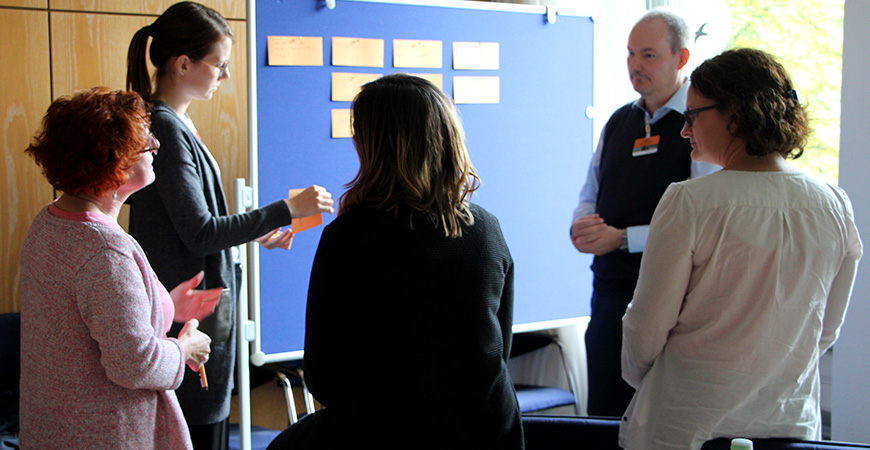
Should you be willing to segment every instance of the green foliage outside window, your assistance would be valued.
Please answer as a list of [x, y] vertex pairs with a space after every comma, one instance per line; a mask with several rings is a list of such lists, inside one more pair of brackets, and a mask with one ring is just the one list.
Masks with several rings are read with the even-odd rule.
[[760, 49], [775, 55], [788, 71], [797, 87], [801, 103], [808, 107], [813, 133], [803, 156], [793, 163], [802, 170], [820, 180], [834, 184], [838, 181], [841, 89], [844, 0], [727, 0], [731, 14], [731, 28], [732, 36], [728, 48], [751, 47]]

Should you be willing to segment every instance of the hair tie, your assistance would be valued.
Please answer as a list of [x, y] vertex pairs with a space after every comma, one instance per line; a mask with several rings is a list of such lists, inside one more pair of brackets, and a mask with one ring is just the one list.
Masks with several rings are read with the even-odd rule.
[[152, 36], [151, 29], [151, 25], [147, 25], [141, 28], [143, 29], [148, 36]]
[[787, 98], [792, 99], [796, 102], [799, 102], [798, 94], [796, 90], [793, 89], [787, 92]]

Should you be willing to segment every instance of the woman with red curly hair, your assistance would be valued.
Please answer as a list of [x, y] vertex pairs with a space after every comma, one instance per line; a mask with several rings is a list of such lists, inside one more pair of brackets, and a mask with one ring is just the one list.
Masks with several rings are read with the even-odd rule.
[[[42, 169], [49, 183], [62, 194], [37, 215], [25, 239], [20, 260], [22, 337], [21, 360], [20, 441], [22, 448], [131, 448], [192, 449], [189, 433], [173, 389], [180, 385], [186, 365], [196, 371], [209, 358], [210, 338], [198, 330], [198, 320], [213, 311], [221, 290], [203, 291], [191, 290], [200, 282], [201, 273], [169, 293], [157, 279], [138, 243], [116, 223], [120, 208], [127, 197], [156, 179], [151, 164], [160, 144], [150, 133], [146, 105], [137, 93], [95, 88], [53, 101], [43, 120], [43, 127], [26, 151]], [[176, 340], [165, 337], [173, 320], [187, 322]]]

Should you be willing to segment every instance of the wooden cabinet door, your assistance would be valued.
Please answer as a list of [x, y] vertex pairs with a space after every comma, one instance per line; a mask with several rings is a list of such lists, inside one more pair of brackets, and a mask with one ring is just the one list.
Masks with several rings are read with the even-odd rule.
[[125, 89], [127, 52], [131, 38], [138, 29], [153, 22], [153, 17], [61, 12], [51, 12], [51, 62], [53, 95], [57, 97], [70, 94], [78, 90], [101, 86], [117, 89]]
[[0, 160], [0, 173], [4, 179], [0, 195], [0, 235], [4, 241], [0, 248], [0, 313], [14, 312], [20, 310], [19, 271], [19, 259], [22, 243], [32, 221], [38, 212], [52, 200], [53, 190], [43, 177], [39, 168], [24, 152], [32, 136], [40, 129], [41, 119], [51, 100], [50, 79], [48, 13], [43, 11], [0, 9], [0, 54], [4, 60], [0, 67], [0, 125], [0, 146], [4, 155]]
[[[51, 5], [53, 9], [80, 11], [121, 13], [138, 14], [159, 15], [178, 0], [52, 0]], [[237, 0], [197, 0], [197, 2], [216, 10], [228, 19], [245, 19], [247, 1]]]
[[47, 0], [0, 0], [0, 6], [24, 7], [33, 8], [48, 8]]

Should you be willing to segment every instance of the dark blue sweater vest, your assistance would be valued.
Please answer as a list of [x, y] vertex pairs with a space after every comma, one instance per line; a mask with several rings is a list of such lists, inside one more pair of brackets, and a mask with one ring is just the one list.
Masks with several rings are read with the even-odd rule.
[[[685, 121], [683, 115], [675, 111], [671, 111], [651, 126], [651, 136], [660, 136], [657, 153], [634, 157], [632, 151], [636, 139], [645, 137], [644, 112], [630, 103], [617, 110], [611, 117], [605, 127], [604, 142], [599, 170], [599, 188], [596, 206], [596, 211], [608, 225], [621, 229], [632, 226], [649, 224], [659, 200], [668, 186], [673, 182], [686, 180], [690, 176], [691, 156], [691, 144], [679, 135]], [[598, 285], [609, 284], [608, 290], [631, 293], [637, 281], [642, 253], [632, 254], [618, 250], [594, 258], [592, 268]]]

